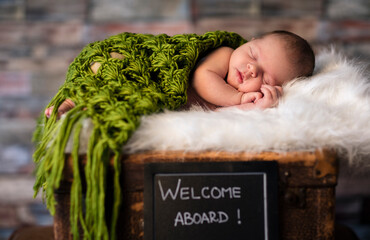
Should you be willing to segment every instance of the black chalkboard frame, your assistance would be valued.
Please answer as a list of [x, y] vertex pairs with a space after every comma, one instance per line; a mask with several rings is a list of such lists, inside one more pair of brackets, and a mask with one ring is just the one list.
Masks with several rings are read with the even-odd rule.
[[222, 173], [226, 174], [235, 173], [263, 173], [267, 176], [265, 186], [268, 193], [267, 196], [267, 207], [268, 209], [266, 214], [267, 218], [267, 236], [265, 240], [275, 240], [279, 239], [278, 208], [278, 163], [275, 161], [248, 161], [246, 162], [208, 162], [158, 163], [147, 163], [144, 167], [144, 240], [164, 240], [162, 239], [155, 239], [154, 208], [154, 188], [155, 190], [154, 181], [156, 175], [167, 174], [208, 174], [213, 173], [218, 174]]

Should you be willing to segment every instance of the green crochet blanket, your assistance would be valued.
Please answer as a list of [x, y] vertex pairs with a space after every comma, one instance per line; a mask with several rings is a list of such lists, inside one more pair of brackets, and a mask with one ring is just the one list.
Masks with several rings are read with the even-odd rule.
[[[198, 59], [217, 47], [224, 46], [235, 48], [246, 42], [238, 34], [220, 31], [206, 33], [202, 35], [190, 34], [185, 34], [170, 36], [164, 34], [158, 35], [127, 33], [118, 34], [107, 39], [87, 45], [71, 64], [68, 70], [65, 82], [47, 107], [55, 106], [50, 119], [42, 116], [34, 135], [36, 146], [34, 157], [36, 168], [35, 197], [42, 188], [43, 196], [52, 215], [55, 211], [54, 191], [60, 187], [65, 161], [65, 154], [64, 150], [69, 139], [73, 138], [73, 149], [71, 154], [73, 165], [73, 182], [71, 188], [71, 202], [70, 214], [71, 230], [75, 239], [80, 237], [79, 226], [83, 231], [83, 239], [115, 239], [116, 224], [122, 196], [122, 190], [120, 186], [120, 159], [122, 148], [132, 134], [139, 126], [141, 116], [162, 111], [165, 109], [174, 110], [185, 104], [187, 100], [186, 91], [188, 84], [189, 77]], [[88, 144], [86, 165], [84, 165], [85, 180], [80, 174], [81, 166], [78, 159], [79, 137], [83, 121], [89, 117], [94, 125]], [[110, 227], [106, 225], [104, 202], [107, 179], [107, 170], [113, 158], [114, 173], [114, 200]], [[66, 98], [69, 98], [77, 105], [57, 121], [57, 109]], [[98, 62], [98, 71], [92, 71], [91, 65]], [[82, 189], [82, 181], [86, 181], [86, 191]]]

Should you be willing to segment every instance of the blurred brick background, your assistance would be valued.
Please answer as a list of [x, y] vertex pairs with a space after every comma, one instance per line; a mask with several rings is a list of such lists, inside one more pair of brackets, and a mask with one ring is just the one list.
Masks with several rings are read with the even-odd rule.
[[[32, 155], [33, 149], [31, 140], [36, 118], [64, 80], [65, 73], [69, 64], [85, 44], [125, 31], [148, 33], [165, 33], [170, 34], [195, 32], [200, 33], [216, 29], [236, 31], [248, 39], [262, 32], [279, 29], [290, 30], [302, 36], [312, 43], [316, 51], [323, 47], [334, 45], [342, 52], [360, 62], [370, 63], [370, 0], [364, 0], [177, 0], [0, 0], [0, 240], [6, 239], [13, 230], [20, 226], [29, 225], [47, 225], [53, 223], [40, 198], [33, 199]], [[354, 227], [362, 239], [370, 239], [369, 226], [370, 192], [360, 188], [362, 179], [353, 176], [347, 179], [341, 179], [338, 188], [338, 220], [345, 220]], [[362, 176], [369, 179], [369, 175]]]

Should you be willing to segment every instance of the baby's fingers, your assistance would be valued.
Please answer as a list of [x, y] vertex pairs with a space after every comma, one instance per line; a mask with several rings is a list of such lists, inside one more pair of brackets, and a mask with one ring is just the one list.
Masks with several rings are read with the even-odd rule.
[[281, 97], [282, 93], [282, 88], [280, 87], [267, 85], [263, 85], [261, 88], [261, 92], [263, 93], [263, 102], [264, 108], [271, 107], [277, 106], [279, 97]]
[[270, 98], [274, 100], [276, 100], [283, 95], [283, 91], [282, 87], [278, 86], [263, 85], [261, 88], [261, 92], [263, 93], [264, 97]]
[[247, 93], [244, 93], [241, 100], [241, 104], [247, 103], [251, 103], [256, 101], [262, 98], [262, 93], [258, 92], [251, 92]]

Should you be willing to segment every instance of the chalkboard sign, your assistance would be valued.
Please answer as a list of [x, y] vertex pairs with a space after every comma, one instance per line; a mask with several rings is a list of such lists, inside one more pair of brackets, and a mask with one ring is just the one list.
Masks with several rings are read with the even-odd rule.
[[168, 239], [179, 240], [223, 240], [227, 239], [240, 240], [250, 239], [257, 240], [271, 240], [278, 239], [278, 207], [277, 186], [278, 178], [276, 162], [200, 162], [196, 163], [153, 163], [145, 165], [144, 202], [144, 240], [164, 240]]

